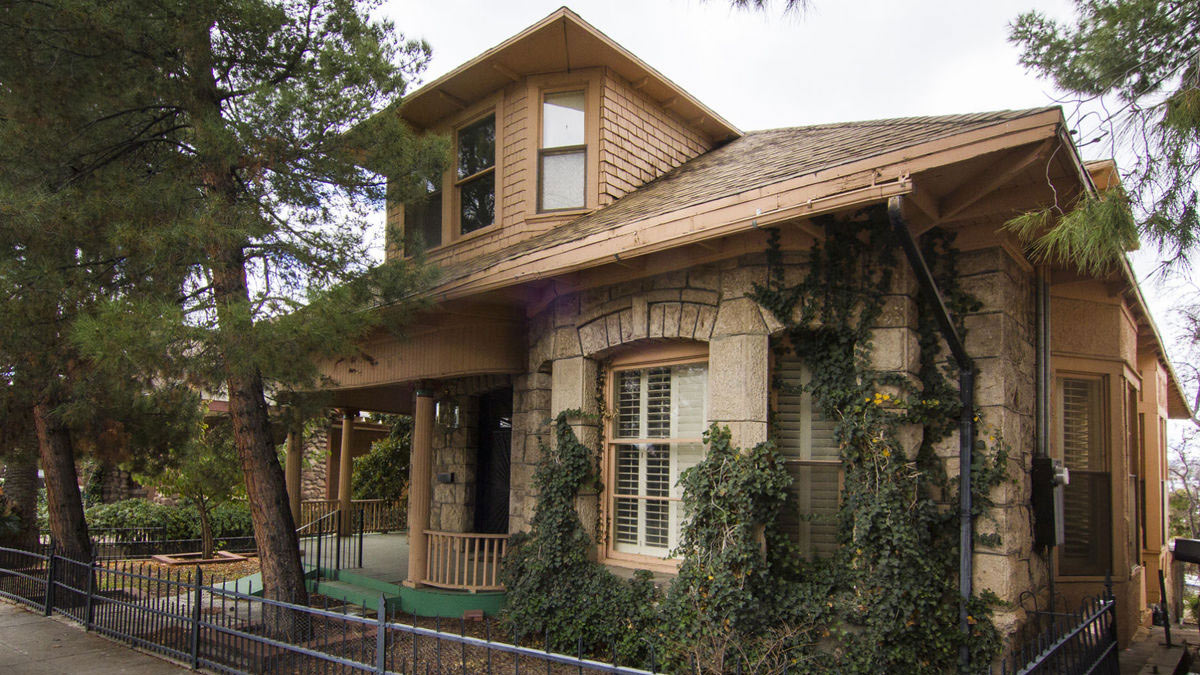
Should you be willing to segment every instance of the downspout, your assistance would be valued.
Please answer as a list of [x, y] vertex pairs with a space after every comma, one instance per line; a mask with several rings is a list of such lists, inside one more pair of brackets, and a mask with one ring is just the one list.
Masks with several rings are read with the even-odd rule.
[[[1037, 270], [1036, 319], [1037, 378], [1035, 450], [1037, 456], [1045, 458], [1050, 456], [1050, 405], [1051, 397], [1050, 340], [1050, 276], [1048, 267], [1041, 267]], [[1056, 611], [1056, 589], [1053, 545], [1047, 555], [1050, 612]]]
[[956, 329], [935, 281], [902, 214], [902, 197], [894, 196], [888, 200], [888, 216], [894, 232], [904, 251], [921, 289], [932, 307], [941, 333], [959, 370], [959, 380], [961, 412], [959, 428], [960, 550], [959, 586], [959, 626], [964, 638], [959, 653], [959, 672], [966, 673], [970, 669], [968, 603], [973, 593], [973, 534], [971, 476], [973, 442], [975, 434], [974, 405], [974, 366]]

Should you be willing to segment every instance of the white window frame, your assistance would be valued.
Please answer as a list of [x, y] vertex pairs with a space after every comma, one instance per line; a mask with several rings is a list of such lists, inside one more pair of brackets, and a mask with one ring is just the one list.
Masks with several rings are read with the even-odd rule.
[[[697, 444], [702, 459], [704, 451], [702, 436], [688, 437], [677, 436], [675, 409], [672, 405], [671, 429], [666, 437], [648, 437], [643, 433], [635, 437], [619, 437], [619, 404], [617, 391], [622, 373], [634, 370], [648, 371], [655, 368], [702, 364], [706, 366], [701, 429], [707, 428], [709, 399], [706, 345], [687, 344], [637, 352], [634, 356], [614, 360], [607, 372], [606, 402], [611, 413], [606, 430], [602, 506], [606, 523], [605, 540], [601, 546], [602, 557], [612, 564], [643, 567], [665, 571], [675, 571], [679, 560], [667, 557], [678, 544], [678, 537], [684, 521], [680, 490], [677, 485], [680, 470], [678, 462], [679, 456], [672, 448], [667, 467], [667, 497], [645, 496], [649, 446]], [[650, 501], [663, 502], [669, 504], [667, 542], [665, 547], [644, 544], [645, 504]], [[617, 542], [617, 499], [639, 499], [638, 524], [639, 542], [635, 544]], [[636, 493], [620, 492], [617, 483], [617, 464], [621, 450], [632, 446], [638, 448], [638, 482]], [[647, 410], [645, 381], [647, 376], [643, 374], [642, 379], [639, 430], [645, 431]]]

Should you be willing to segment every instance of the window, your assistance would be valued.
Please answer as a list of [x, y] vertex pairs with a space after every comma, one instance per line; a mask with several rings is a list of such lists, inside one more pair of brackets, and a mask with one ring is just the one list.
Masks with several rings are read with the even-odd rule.
[[1070, 473], [1070, 481], [1064, 490], [1064, 543], [1059, 551], [1060, 574], [1068, 576], [1101, 576], [1112, 571], [1112, 485], [1105, 431], [1104, 379], [1097, 377], [1063, 377], [1058, 379], [1059, 450]]
[[827, 557], [833, 554], [837, 546], [837, 513], [839, 508], [841, 484], [841, 466], [838, 441], [834, 438], [835, 423], [824, 416], [804, 387], [809, 382], [810, 373], [800, 357], [779, 355], [775, 362], [776, 393], [773, 417], [774, 435], [779, 449], [785, 460], [785, 467], [793, 480], [780, 521], [781, 528], [799, 546], [806, 557]]
[[495, 199], [495, 115], [491, 114], [459, 130], [457, 136], [457, 167], [456, 186], [459, 199], [459, 224], [460, 234], [467, 234], [492, 225], [494, 221]]
[[431, 182], [426, 184], [427, 194], [425, 198], [410, 204], [405, 204], [404, 227], [404, 251], [406, 255], [440, 246], [442, 242], [442, 215], [441, 190]]
[[612, 399], [615, 410], [610, 448], [611, 485], [609, 506], [612, 550], [618, 553], [665, 557], [677, 546], [683, 515], [681, 501], [682, 491], [678, 484], [680, 474], [700, 461], [705, 453], [701, 438], [706, 425], [707, 393], [707, 363], [692, 362], [650, 367], [614, 369]]
[[586, 205], [586, 182], [585, 91], [547, 93], [543, 98], [542, 113], [542, 136], [539, 154], [539, 210], [546, 211], [581, 208]]

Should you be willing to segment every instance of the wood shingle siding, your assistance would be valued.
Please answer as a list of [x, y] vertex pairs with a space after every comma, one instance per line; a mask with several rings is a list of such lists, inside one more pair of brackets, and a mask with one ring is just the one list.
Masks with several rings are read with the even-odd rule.
[[672, 169], [713, 148], [709, 140], [650, 98], [610, 71], [604, 76], [600, 115], [600, 205], [605, 206]]

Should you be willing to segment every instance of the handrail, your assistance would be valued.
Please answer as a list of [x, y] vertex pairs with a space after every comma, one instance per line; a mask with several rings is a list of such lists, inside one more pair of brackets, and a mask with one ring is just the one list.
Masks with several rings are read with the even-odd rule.
[[[341, 509], [335, 509], [329, 513], [301, 526], [295, 529], [297, 534], [304, 534], [305, 530], [337, 516], [340, 510]], [[329, 532], [321, 531], [317, 534], [326, 534]]]

